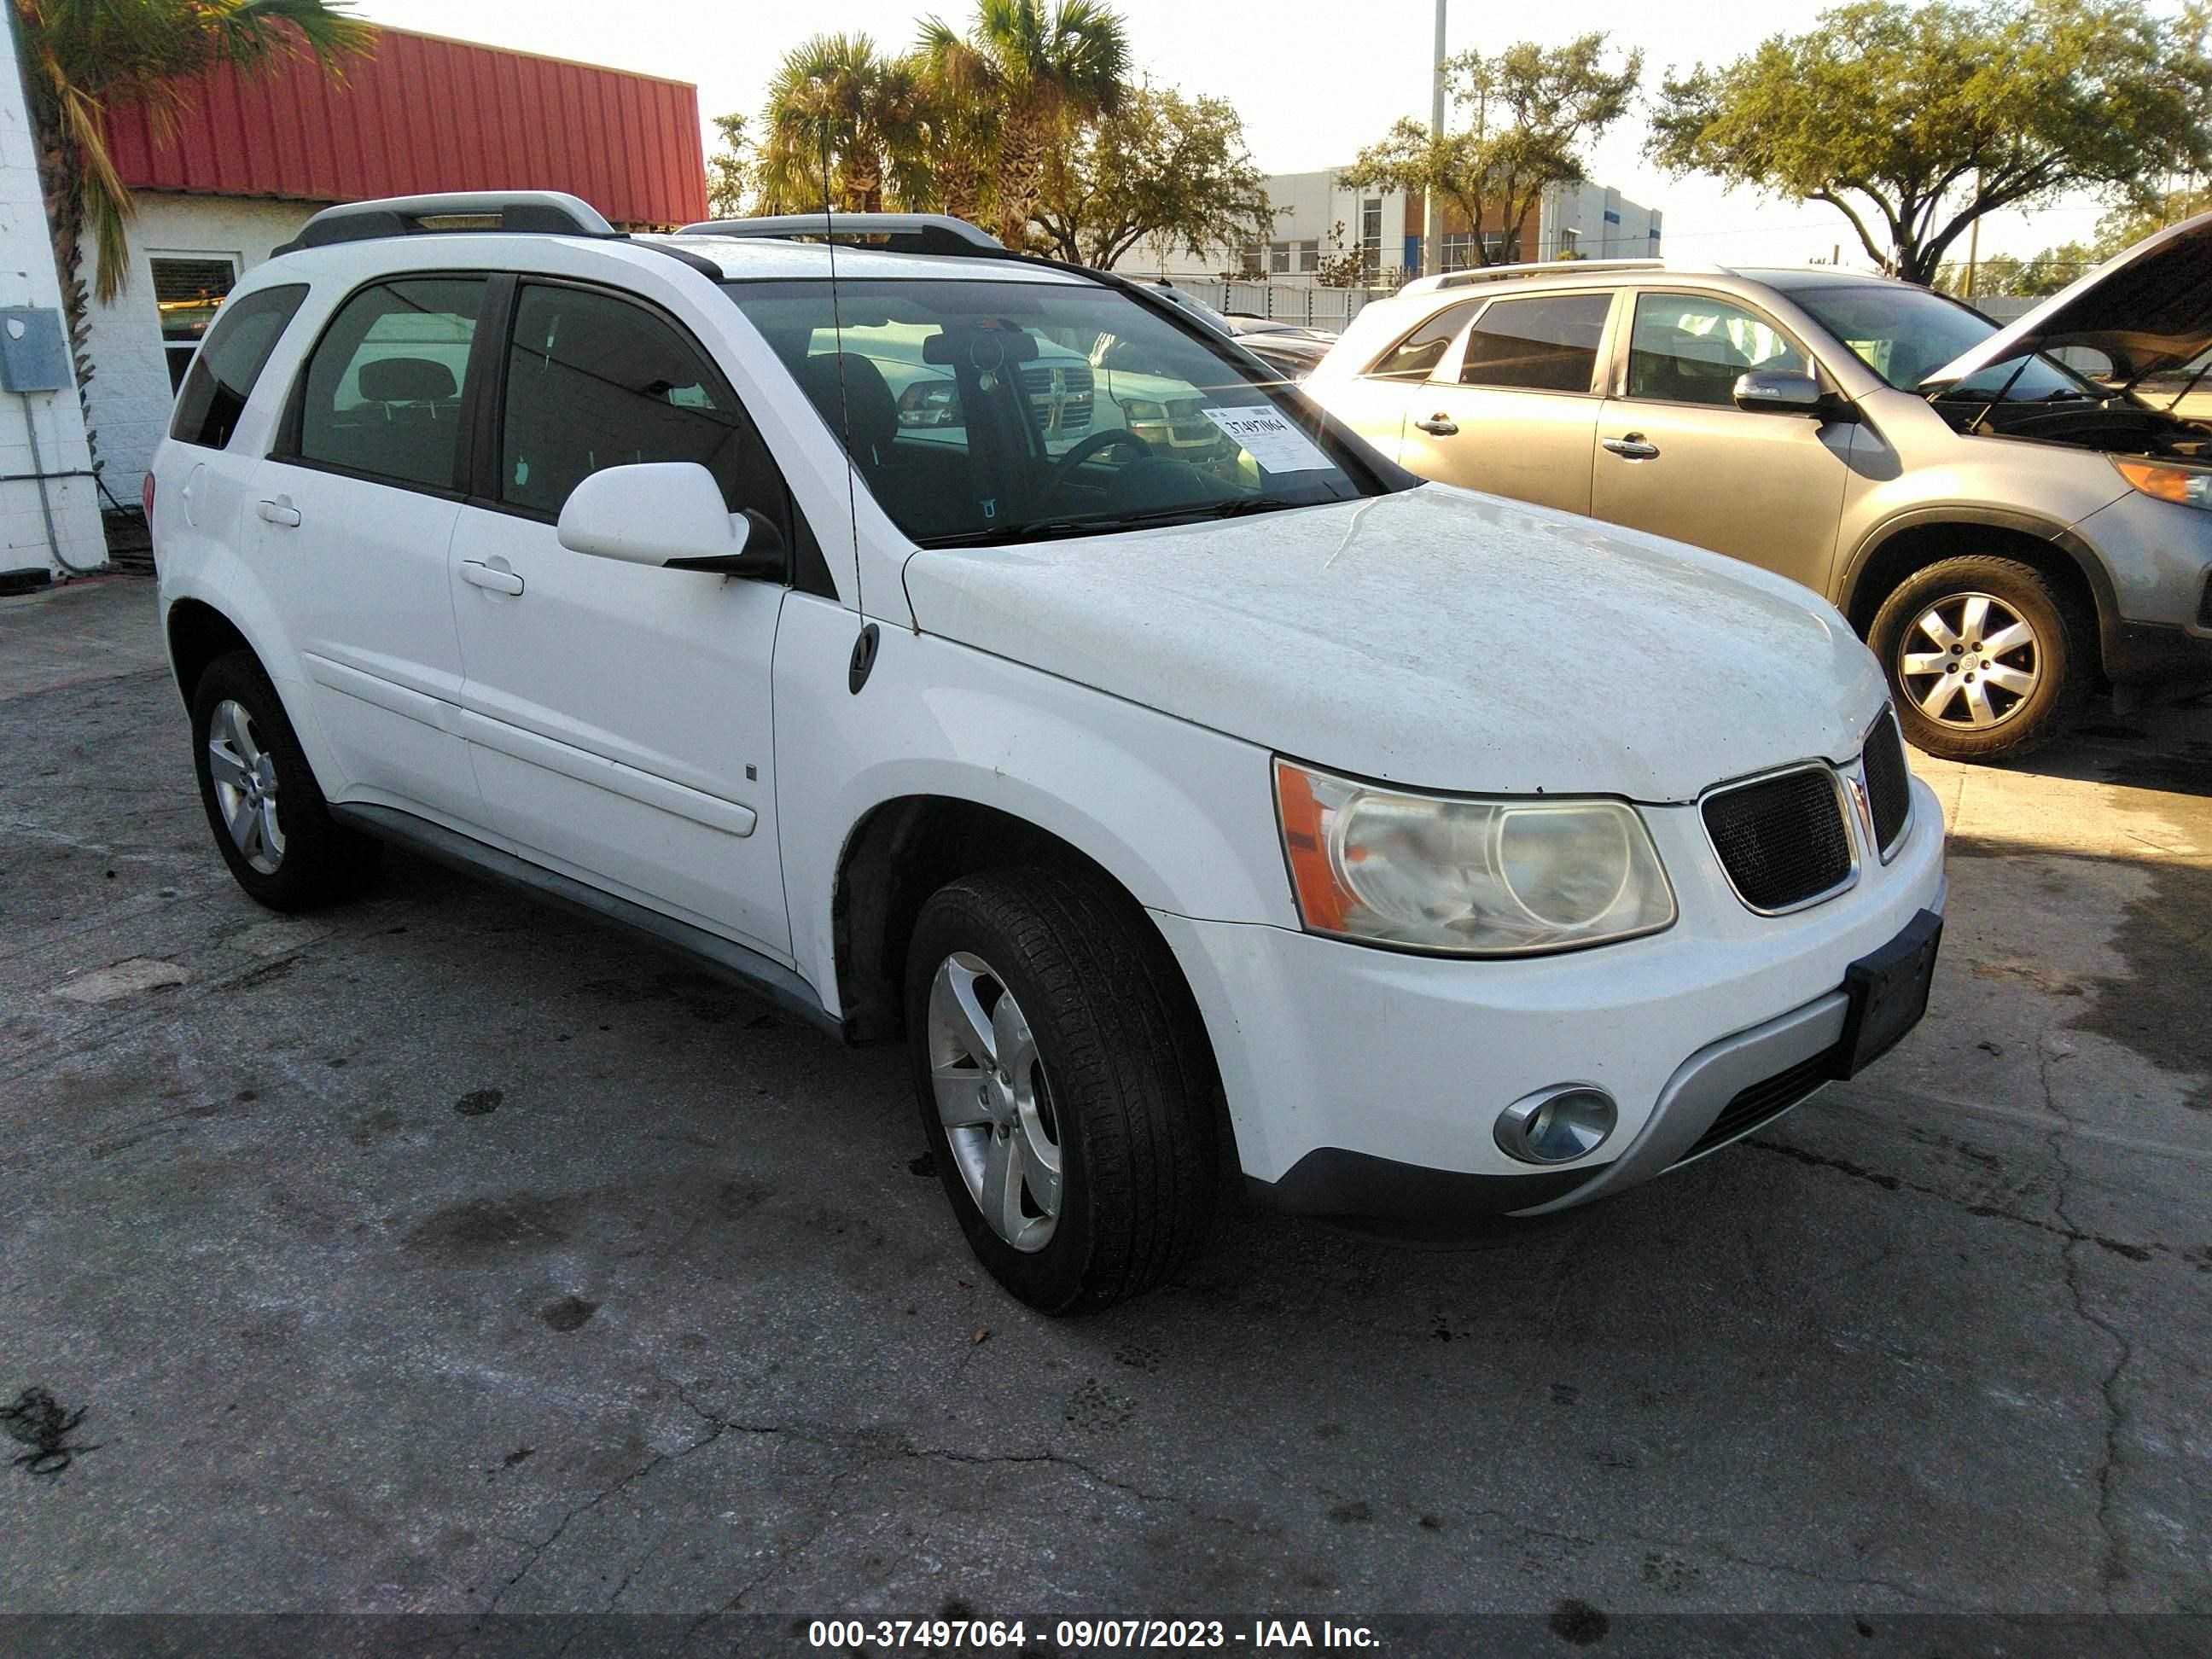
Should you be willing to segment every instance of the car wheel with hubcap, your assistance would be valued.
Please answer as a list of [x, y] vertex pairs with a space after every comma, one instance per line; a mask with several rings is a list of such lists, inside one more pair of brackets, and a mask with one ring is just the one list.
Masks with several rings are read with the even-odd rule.
[[1944, 560], [1915, 573], [1890, 594], [1876, 615], [1869, 641], [1885, 666], [1905, 738], [1929, 754], [1963, 762], [2019, 757], [2059, 733], [2085, 694], [2094, 662], [2094, 620], [2074, 598], [2032, 566], [1996, 556], [1969, 556]]
[[203, 800], [218, 849], [242, 888], [258, 902], [285, 912], [314, 908], [356, 892], [374, 874], [381, 844], [334, 823], [273, 687], [252, 653], [239, 651], [216, 660], [201, 676], [191, 699], [196, 769]]
[[1155, 1285], [1182, 1265], [1204, 1236], [1218, 1181], [1212, 1058], [1165, 943], [1133, 902], [1101, 879], [1028, 866], [963, 877], [939, 890], [921, 908], [908, 949], [905, 1006], [918, 1104], [940, 1180], [975, 1254], [1005, 1288], [1031, 1306], [1052, 1314], [1100, 1309]]

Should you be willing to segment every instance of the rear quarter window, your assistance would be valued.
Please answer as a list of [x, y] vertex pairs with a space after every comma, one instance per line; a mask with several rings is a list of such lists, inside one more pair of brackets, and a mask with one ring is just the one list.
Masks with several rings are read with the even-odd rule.
[[227, 447], [254, 386], [290, 321], [309, 291], [306, 284], [289, 284], [259, 289], [225, 303], [185, 374], [168, 435], [179, 442], [217, 449]]

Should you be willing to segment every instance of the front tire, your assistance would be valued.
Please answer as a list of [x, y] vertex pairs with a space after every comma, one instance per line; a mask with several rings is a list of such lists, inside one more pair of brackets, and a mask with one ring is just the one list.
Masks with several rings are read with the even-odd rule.
[[191, 721], [198, 782], [216, 846], [240, 885], [257, 902], [283, 913], [311, 909], [355, 895], [373, 878], [380, 859], [381, 844], [335, 823], [273, 686], [252, 653], [241, 651], [221, 657], [204, 671], [192, 693]]
[[922, 908], [908, 949], [905, 1006], [918, 1105], [939, 1177], [975, 1255], [1000, 1284], [1029, 1306], [1054, 1314], [1095, 1310], [1138, 1294], [1169, 1279], [1199, 1247], [1210, 1220], [1219, 1161], [1212, 1113], [1215, 1073], [1204, 1032], [1164, 942], [1127, 896], [1098, 880], [1031, 866], [968, 876], [943, 887]]
[[1875, 616], [1869, 639], [1888, 678], [1905, 737], [1917, 747], [1942, 758], [1966, 762], [2001, 761], [2021, 757], [2060, 734], [2087, 695], [2095, 663], [2095, 618], [2080, 602], [2034, 568], [2013, 559], [1978, 555], [1948, 558], [1915, 572], [1888, 596]]

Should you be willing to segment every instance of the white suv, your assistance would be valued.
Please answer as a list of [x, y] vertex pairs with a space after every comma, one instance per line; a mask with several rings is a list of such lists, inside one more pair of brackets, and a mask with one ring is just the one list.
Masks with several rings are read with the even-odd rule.
[[[249, 895], [286, 909], [358, 890], [390, 841], [629, 927], [859, 1042], [904, 1039], [935, 1165], [975, 1253], [1014, 1295], [1051, 1311], [1101, 1306], [1161, 1281], [1200, 1240], [1228, 1159], [1267, 1200], [1375, 1230], [1419, 1234], [1587, 1202], [1727, 1144], [1885, 1051], [1924, 1010], [1945, 890], [1941, 809], [1908, 772], [1879, 669], [1834, 608], [1790, 581], [1647, 536], [1416, 479], [1378, 456], [1230, 343], [1119, 279], [985, 249], [915, 253], [712, 235], [623, 238], [574, 198], [420, 198], [330, 210], [239, 286], [191, 369], [155, 469], [153, 509], [167, 634], [216, 845]], [[1019, 366], [1109, 335], [1120, 370], [1198, 387], [1223, 453], [1190, 459], [1117, 426], [1050, 447]], [[904, 424], [881, 373], [843, 334], [909, 325], [958, 389], [961, 444]]]

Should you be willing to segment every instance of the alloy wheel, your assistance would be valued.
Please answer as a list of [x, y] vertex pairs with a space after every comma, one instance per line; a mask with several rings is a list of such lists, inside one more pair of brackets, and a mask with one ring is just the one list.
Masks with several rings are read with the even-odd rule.
[[967, 1190], [994, 1233], [1016, 1249], [1030, 1253], [1044, 1249], [1056, 1231], [1063, 1195], [1063, 1164], [1060, 1128], [1048, 1079], [1028, 1021], [1005, 981], [978, 956], [957, 951], [940, 962], [931, 984], [927, 1015], [928, 1057], [939, 1121]]
[[207, 747], [211, 780], [222, 820], [235, 848], [253, 870], [264, 875], [274, 875], [282, 864], [286, 844], [278, 808], [279, 783], [273, 758], [258, 741], [250, 712], [236, 701], [226, 699], [213, 710]]
[[2041, 643], [2030, 623], [2002, 599], [1984, 592], [1947, 594], [1923, 611], [1899, 639], [1898, 665], [1900, 684], [1924, 718], [1959, 730], [1985, 730], [2001, 725], [2027, 704], [2041, 682], [2044, 664]]

